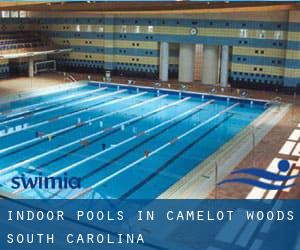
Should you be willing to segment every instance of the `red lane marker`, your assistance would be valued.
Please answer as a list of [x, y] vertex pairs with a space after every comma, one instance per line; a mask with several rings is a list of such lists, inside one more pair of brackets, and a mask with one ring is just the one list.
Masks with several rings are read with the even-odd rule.
[[38, 137], [43, 138], [44, 134], [43, 132], [38, 132]]
[[58, 120], [58, 118], [56, 117], [49, 119], [48, 122], [52, 122]]
[[104, 129], [104, 132], [111, 131], [112, 129], [112, 127], [111, 127]]
[[174, 144], [178, 139], [178, 137], [176, 137], [170, 141], [170, 144]]
[[28, 118], [33, 116], [33, 113], [28, 113], [30, 114], [26, 114], [25, 116], [22, 117], [24, 118]]
[[147, 150], [144, 151], [144, 155], [147, 159], [148, 157], [150, 152]]
[[81, 145], [86, 147], [87, 146], [89, 145], [89, 141], [87, 140], [84, 140], [80, 141], [80, 143]]
[[86, 122], [79, 122], [81, 123], [77, 123], [76, 126], [77, 127], [83, 126], [85, 123]]
[[145, 131], [143, 131], [139, 133], [135, 136], [138, 137], [143, 136], [145, 133]]

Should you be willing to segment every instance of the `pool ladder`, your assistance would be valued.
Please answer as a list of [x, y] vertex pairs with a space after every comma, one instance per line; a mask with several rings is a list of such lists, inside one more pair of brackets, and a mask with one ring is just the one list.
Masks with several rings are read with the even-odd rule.
[[274, 98], [270, 101], [266, 103], [265, 103], [264, 107], [265, 109], [269, 106], [274, 105], [272, 106], [276, 106], [280, 109], [282, 101], [282, 98], [277, 96], [277, 97]]
[[160, 96], [160, 91], [161, 83], [159, 82], [156, 82], [152, 83], [154, 89], [156, 89], [156, 92], [157, 96]]
[[64, 73], [64, 81], [66, 81], [77, 82], [77, 81], [72, 75], [68, 73]]

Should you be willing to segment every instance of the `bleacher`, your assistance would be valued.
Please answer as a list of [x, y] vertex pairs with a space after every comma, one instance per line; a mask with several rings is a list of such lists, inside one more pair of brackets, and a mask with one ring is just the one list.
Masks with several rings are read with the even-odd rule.
[[27, 31], [29, 32], [16, 32], [12, 33], [6, 32], [8, 33], [2, 33], [0, 36], [0, 54], [19, 53], [35, 51], [42, 51], [52, 49], [54, 49], [54, 47], [49, 41], [42, 37], [41, 33], [37, 32]]

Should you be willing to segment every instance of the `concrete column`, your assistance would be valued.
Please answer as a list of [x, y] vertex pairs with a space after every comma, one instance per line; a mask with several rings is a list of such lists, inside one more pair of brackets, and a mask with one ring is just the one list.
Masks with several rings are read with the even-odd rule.
[[[112, 49], [113, 51], [115, 46], [114, 37], [116, 36], [111, 36], [111, 35], [104, 27], [104, 32], [100, 33], [99, 34], [99, 39], [103, 40], [103, 46], [104, 48], [103, 57], [104, 65], [103, 63], [104, 70], [113, 71], [115, 68], [115, 56], [113, 52], [112, 54]], [[104, 18], [103, 19], [103, 24], [106, 25], [115, 25], [113, 16], [108, 16]], [[124, 36], [124, 34], [121, 35]]]
[[194, 72], [195, 50], [195, 46], [192, 44], [180, 44], [179, 57], [179, 82], [188, 83], [189, 83], [193, 82], [194, 78]]
[[229, 46], [225, 45], [223, 46], [222, 46], [221, 63], [221, 70], [220, 83], [221, 87], [226, 87], [228, 83], [228, 78], [229, 60]]
[[168, 81], [168, 77], [169, 63], [169, 43], [167, 42], [161, 42], [160, 45], [160, 64], [159, 75], [159, 79], [162, 81]]
[[34, 62], [33, 58], [29, 58], [29, 63], [28, 72], [29, 70], [28, 74], [30, 78], [34, 77]]
[[219, 53], [218, 46], [212, 45], [204, 45], [203, 54], [202, 82], [204, 84], [217, 84], [218, 82], [218, 70], [219, 66], [218, 63], [219, 57]]

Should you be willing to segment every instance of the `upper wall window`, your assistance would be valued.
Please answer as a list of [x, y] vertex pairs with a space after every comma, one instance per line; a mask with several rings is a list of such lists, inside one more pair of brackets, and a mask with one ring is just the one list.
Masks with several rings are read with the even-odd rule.
[[262, 39], [266, 38], [266, 31], [264, 30], [257, 30], [256, 33], [256, 37], [260, 39]]
[[104, 27], [102, 26], [98, 26], [98, 31], [99, 33], [103, 33], [104, 31]]
[[136, 33], [140, 33], [140, 26], [138, 25], [136, 25], [134, 29], [135, 34]]
[[274, 39], [278, 40], [282, 40], [283, 38], [283, 32], [281, 31], [274, 31]]
[[11, 11], [10, 15], [11, 15], [12, 18], [18, 18], [19, 16], [19, 12], [17, 11]]
[[10, 12], [8, 11], [1, 11], [1, 17], [4, 18], [9, 18], [10, 16]]
[[246, 29], [240, 29], [240, 37], [243, 38], [247, 38], [248, 36], [248, 30]]
[[91, 25], [87, 25], [86, 32], [92, 32], [92, 26]]
[[22, 18], [26, 18], [27, 16], [27, 15], [26, 11], [19, 11], [19, 17]]
[[126, 25], [122, 25], [121, 28], [120, 32], [123, 33], [127, 33], [127, 26]]
[[148, 33], [153, 33], [154, 31], [154, 26], [148, 26]]

